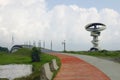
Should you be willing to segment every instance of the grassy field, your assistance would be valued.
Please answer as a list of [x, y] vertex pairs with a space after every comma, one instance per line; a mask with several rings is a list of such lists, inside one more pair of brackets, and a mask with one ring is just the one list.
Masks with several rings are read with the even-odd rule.
[[96, 51], [92, 52], [88, 51], [66, 51], [66, 53], [78, 54], [85, 55], [93, 56], [105, 59], [114, 60], [112, 61], [119, 62], [120, 64], [120, 51], [108, 51], [105, 50], [101, 51]]
[[16, 52], [14, 53], [7, 53], [1, 52], [0, 55], [0, 65], [13, 64], [32, 64], [33, 66], [33, 72], [30, 76], [16, 79], [14, 80], [40, 80], [38, 79], [40, 75], [40, 69], [42, 65], [46, 63], [51, 61], [52, 59], [56, 59], [59, 66], [60, 66], [60, 60], [56, 57], [48, 54], [42, 53], [40, 55], [40, 62], [33, 62], [35, 63], [31, 62], [31, 50], [29, 49], [21, 49]]

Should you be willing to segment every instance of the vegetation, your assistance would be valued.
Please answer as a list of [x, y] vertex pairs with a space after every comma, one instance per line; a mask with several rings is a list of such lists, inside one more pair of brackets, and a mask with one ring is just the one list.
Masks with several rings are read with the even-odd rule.
[[56, 57], [48, 54], [44, 54], [44, 53], [39, 54], [40, 56], [40, 60], [41, 58], [40, 62], [32, 62], [31, 58], [31, 54], [32, 50], [24, 48], [25, 49], [21, 48], [23, 49], [20, 49], [17, 51], [13, 53], [9, 53], [1, 52], [0, 55], [0, 63], [1, 65], [10, 64], [29, 64], [33, 65], [33, 72], [30, 76], [19, 78], [14, 79], [17, 80], [39, 80], [40, 74], [40, 69], [42, 65], [46, 63], [51, 61], [52, 59], [56, 59], [59, 66], [60, 66], [60, 60]]
[[86, 55], [93, 56], [106, 59], [112, 60], [120, 63], [120, 51], [119, 50], [115, 51], [111, 51], [104, 50], [100, 51], [92, 51], [94, 52], [86, 51], [67, 51], [66, 53], [79, 54]]
[[8, 48], [4, 47], [0, 47], [0, 52], [8, 52], [9, 51]]
[[0, 80], [10, 80], [5, 78], [4, 78], [0, 78]]
[[39, 62], [40, 60], [40, 56], [41, 52], [35, 47], [33, 47], [32, 50], [31, 59], [32, 57], [32, 62]]

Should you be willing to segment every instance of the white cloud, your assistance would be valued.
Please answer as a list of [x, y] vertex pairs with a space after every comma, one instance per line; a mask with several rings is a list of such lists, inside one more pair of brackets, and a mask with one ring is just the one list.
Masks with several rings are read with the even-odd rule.
[[[11, 0], [11, 2], [5, 6], [3, 7], [5, 8], [0, 9], [0, 28], [5, 28], [8, 33], [9, 33], [8, 36], [12, 35], [12, 33], [15, 37], [17, 43], [24, 41], [23, 42], [31, 39], [33, 41], [35, 38], [36, 40], [38, 36], [41, 38], [43, 38], [43, 34], [45, 29], [47, 26], [46, 17], [45, 19], [46, 12], [45, 14], [46, 10], [45, 3], [43, 0], [21, 0], [19, 1], [15, 0]], [[10, 38], [9, 40], [11, 40]]]
[[[47, 8], [45, 0], [1, 0], [0, 3], [1, 7], [0, 5], [0, 30], [1, 36], [0, 45], [3, 46], [7, 45], [6, 46], [11, 44], [11, 36], [14, 35], [16, 44], [17, 43], [22, 43], [30, 40], [31, 41], [45, 40], [47, 43], [48, 49], [49, 47], [50, 41], [53, 40], [54, 44], [54, 49], [59, 50], [63, 49], [62, 48], [61, 42], [64, 40], [66, 40], [67, 44], [67, 48], [70, 50], [85, 50], [89, 49], [92, 45], [90, 41], [92, 40], [92, 37], [90, 37], [90, 33], [85, 30], [84, 26], [89, 23], [94, 22], [101, 22], [107, 25], [107, 29], [106, 30], [102, 32], [100, 39], [103, 41], [101, 41], [101, 45], [103, 48], [110, 49], [119, 49], [120, 46], [117, 46], [115, 45], [120, 43], [118, 40], [120, 39], [119, 35], [120, 35], [119, 30], [120, 32], [120, 14], [116, 11], [112, 9], [107, 9], [107, 8], [100, 10], [95, 9], [97, 8], [80, 8], [79, 6], [75, 5], [68, 5], [70, 6], [62, 5], [58, 5], [48, 11]], [[113, 37], [113, 36], [115, 36], [114, 40]], [[116, 38], [117, 40], [117, 41], [115, 40]]]
[[9, 4], [10, 2], [10, 0], [0, 0], [0, 6], [3, 7]]

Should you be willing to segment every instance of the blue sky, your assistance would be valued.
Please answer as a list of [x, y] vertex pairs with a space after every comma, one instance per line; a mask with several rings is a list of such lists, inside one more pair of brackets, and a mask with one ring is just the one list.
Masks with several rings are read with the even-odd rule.
[[47, 1], [47, 5], [49, 9], [53, 8], [54, 6], [63, 4], [66, 5], [73, 5], [74, 4], [80, 6], [78, 7], [87, 8], [96, 7], [97, 9], [110, 8], [115, 10], [119, 12], [120, 12], [120, 0], [45, 0]]

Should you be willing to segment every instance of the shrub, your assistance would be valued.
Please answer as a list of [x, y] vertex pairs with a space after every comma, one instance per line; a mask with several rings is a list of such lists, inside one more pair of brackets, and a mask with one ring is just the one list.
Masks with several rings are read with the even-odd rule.
[[0, 52], [9, 52], [8, 48], [4, 47], [0, 47]]
[[31, 59], [32, 57], [32, 62], [39, 62], [40, 60], [40, 58], [39, 53], [40, 53], [38, 49], [35, 47], [32, 48], [32, 52]]

